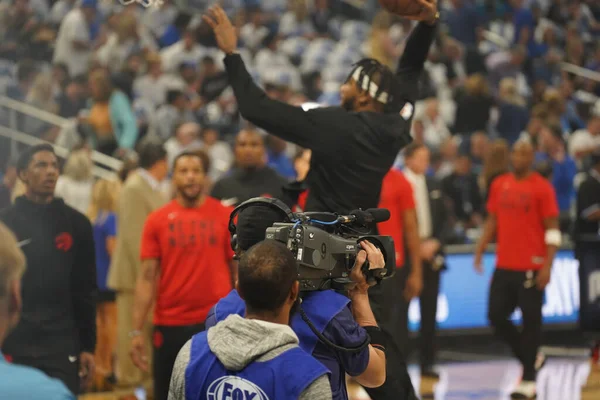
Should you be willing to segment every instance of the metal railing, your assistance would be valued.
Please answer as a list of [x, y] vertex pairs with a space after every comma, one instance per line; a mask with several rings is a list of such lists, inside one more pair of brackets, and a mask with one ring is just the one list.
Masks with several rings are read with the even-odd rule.
[[[40, 109], [23, 102], [18, 101], [5, 96], [0, 95], [0, 107], [5, 107], [11, 111], [10, 121], [16, 121], [15, 114], [20, 113], [40, 120], [63, 129], [73, 122], [72, 121], [52, 113]], [[23, 132], [20, 132], [12, 127], [2, 127], [2, 136], [6, 137], [14, 141], [30, 145], [41, 143], [49, 143]], [[109, 168], [114, 171], [119, 171], [123, 165], [122, 161], [104, 154], [96, 151], [92, 151], [92, 160], [96, 163]], [[68, 157], [69, 150], [59, 146], [53, 145], [60, 157]], [[96, 168], [101, 175], [109, 171], [100, 168]]]

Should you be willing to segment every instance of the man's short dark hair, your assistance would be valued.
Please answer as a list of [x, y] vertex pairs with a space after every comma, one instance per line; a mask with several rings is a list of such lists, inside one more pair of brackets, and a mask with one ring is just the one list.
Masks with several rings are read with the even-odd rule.
[[410, 158], [419, 150], [426, 147], [424, 144], [414, 142], [410, 144], [404, 149], [404, 154], [405, 158]]
[[246, 251], [258, 243], [264, 240], [266, 229], [272, 226], [277, 222], [289, 222], [286, 214], [282, 211], [275, 208], [258, 205], [254, 206], [250, 206], [241, 211], [238, 215], [236, 227], [237, 243], [236, 253], [240, 253]]
[[30, 147], [19, 156], [16, 167], [17, 169], [17, 173], [19, 174], [24, 171], [28, 168], [31, 161], [35, 155], [40, 152], [45, 151], [49, 152], [55, 155], [54, 149], [52, 145], [44, 143], [45, 144], [40, 144]]
[[208, 174], [210, 167], [210, 159], [206, 152], [202, 150], [198, 150], [194, 151], [188, 151], [178, 154], [175, 158], [173, 162], [172, 169], [175, 170], [178, 160], [184, 157], [194, 157], [199, 159], [202, 165], [204, 173]]
[[277, 311], [283, 306], [293, 284], [298, 278], [297, 264], [293, 255], [284, 244], [273, 240], [265, 240], [255, 245], [241, 257], [238, 269], [238, 288], [244, 300], [248, 313], [272, 313]]
[[180, 97], [185, 96], [182, 90], [168, 90], [166, 96], [166, 100], [167, 104], [171, 104], [173, 103], [180, 98]]
[[139, 155], [139, 166], [144, 169], [149, 169], [159, 162], [166, 160], [167, 153], [162, 144], [152, 143], [150, 142], [145, 144], [140, 148]]

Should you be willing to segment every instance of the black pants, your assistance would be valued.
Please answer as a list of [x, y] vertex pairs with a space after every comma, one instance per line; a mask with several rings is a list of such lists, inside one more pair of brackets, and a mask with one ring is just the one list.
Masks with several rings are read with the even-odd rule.
[[434, 270], [430, 264], [424, 262], [423, 267], [423, 289], [420, 298], [420, 317], [421, 315], [419, 346], [421, 370], [428, 370], [432, 368], [435, 362], [435, 351], [436, 345], [435, 341], [436, 331], [436, 323], [437, 305], [440, 283], [440, 270]]
[[177, 356], [180, 350], [189, 339], [195, 334], [204, 330], [204, 324], [196, 324], [198, 325], [180, 326], [155, 326], [153, 337], [153, 369], [154, 391], [154, 400], [167, 400], [172, 371]]
[[13, 356], [12, 361], [14, 364], [23, 365], [35, 368], [43, 372], [50, 377], [60, 380], [76, 397], [80, 392], [79, 365], [79, 356], [74, 354], [68, 355], [60, 355], [39, 357], [33, 358], [27, 357]]
[[406, 348], [408, 340], [408, 304], [402, 297], [408, 273], [406, 268], [396, 269], [396, 274], [391, 278], [384, 280], [381, 284], [370, 289], [369, 296], [372, 310], [378, 323], [386, 338], [386, 370], [387, 374], [385, 384], [378, 388], [364, 388], [373, 400], [412, 400], [417, 398], [408, 373], [404, 349]]
[[[494, 273], [489, 294], [488, 317], [496, 335], [505, 341], [523, 366], [523, 381], [534, 381], [536, 377], [535, 362], [538, 350], [541, 343], [542, 323], [542, 309], [544, 292], [537, 289], [535, 285], [535, 273], [530, 273], [501, 269], [496, 269]], [[523, 320], [523, 327], [521, 333], [509, 318], [517, 306], [521, 309]]]

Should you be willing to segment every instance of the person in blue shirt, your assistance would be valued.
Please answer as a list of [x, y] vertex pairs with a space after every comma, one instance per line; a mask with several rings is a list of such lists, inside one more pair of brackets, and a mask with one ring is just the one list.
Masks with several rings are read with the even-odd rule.
[[[14, 235], [4, 224], [0, 223], [0, 348], [11, 330], [17, 325], [22, 308], [21, 289], [20, 281], [25, 270], [25, 257], [18, 244]], [[0, 352], [0, 397], [4, 399], [51, 400], [75, 400], [74, 394], [70, 393], [61, 381], [50, 378], [40, 371], [33, 368], [11, 364]]]
[[[350, 375], [359, 383], [369, 388], [379, 388], [386, 380], [386, 366], [385, 345], [388, 341], [383, 337], [378, 327], [369, 304], [367, 287], [362, 292], [350, 291], [349, 298], [332, 290], [308, 292], [302, 294], [302, 309], [318, 331], [330, 342], [338, 346], [349, 348], [356, 348], [364, 344], [370, 335], [371, 344], [360, 351], [350, 352], [334, 349], [320, 341], [297, 312], [291, 319], [291, 327], [299, 338], [301, 347], [312, 355], [331, 371], [331, 386], [334, 400], [348, 400], [346, 385], [346, 374]], [[268, 207], [259, 199], [251, 199], [234, 210], [232, 217], [237, 216], [237, 223], [232, 231], [235, 235], [232, 240], [232, 244], [238, 256], [243, 255], [250, 247], [264, 239], [266, 229], [275, 223], [289, 221], [291, 211], [283, 205]], [[230, 294], [216, 304], [209, 313], [205, 324], [208, 329], [232, 314], [244, 315], [246, 311], [245, 306], [238, 292], [234, 289]], [[392, 387], [395, 399], [413, 399], [410, 394], [413, 390], [407, 374], [405, 378], [408, 382], [398, 383], [395, 376], [387, 376]], [[375, 254], [370, 254], [369, 259], [372, 265]], [[377, 397], [378, 400], [386, 397]]]
[[298, 301], [300, 289], [295, 258], [283, 243], [272, 240], [265, 240], [252, 247], [240, 259], [236, 287], [247, 309], [244, 318], [234, 313], [207, 331], [196, 334], [182, 348], [174, 365], [168, 400], [232, 399], [279, 400], [328, 400], [332, 399], [327, 368], [300, 347], [296, 333], [289, 326], [290, 316]]
[[98, 390], [114, 383], [115, 378], [112, 366], [113, 355], [116, 349], [117, 325], [116, 293], [107, 286], [107, 279], [112, 256], [116, 247], [117, 217], [115, 213], [120, 186], [118, 181], [102, 179], [96, 182], [93, 188], [91, 202], [88, 216], [92, 223], [96, 261], [96, 277], [98, 289], [97, 300], [97, 328], [98, 336], [95, 355], [96, 363], [96, 370], [95, 385]]
[[575, 198], [576, 191], [574, 184], [574, 179], [577, 172], [577, 166], [574, 160], [568, 155], [564, 141], [562, 129], [559, 125], [550, 125], [543, 128], [540, 133], [541, 137], [541, 150], [536, 155], [536, 164], [547, 162], [551, 168], [551, 175], [550, 179], [555, 190], [559, 207], [561, 214], [568, 214]]

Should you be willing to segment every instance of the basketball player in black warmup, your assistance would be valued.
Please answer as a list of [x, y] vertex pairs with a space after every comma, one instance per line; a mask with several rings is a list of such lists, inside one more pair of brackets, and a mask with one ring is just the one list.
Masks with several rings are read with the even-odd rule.
[[[238, 53], [236, 30], [221, 7], [213, 5], [203, 19], [213, 29], [218, 46], [226, 55], [224, 60], [230, 84], [235, 94], [240, 112], [246, 120], [280, 138], [312, 150], [311, 168], [307, 178], [309, 190], [306, 211], [326, 211], [343, 213], [359, 208], [365, 209], [377, 207], [383, 179], [391, 167], [399, 151], [411, 141], [410, 128], [418, 93], [418, 85], [431, 44], [434, 40], [439, 14], [436, 0], [414, 0], [422, 6], [421, 13], [410, 18], [420, 21], [410, 34], [395, 75], [390, 69], [373, 59], [365, 59], [358, 62], [341, 88], [342, 106], [319, 108], [308, 111], [270, 98], [255, 84]], [[388, 377], [385, 386], [398, 384], [394, 378], [402, 374], [397, 371], [403, 370], [403, 382], [408, 379], [402, 356], [390, 354], [393, 349], [388, 348]], [[422, 287], [422, 274], [414, 274], [406, 283], [406, 296], [411, 298], [419, 295]], [[409, 379], [403, 386], [405, 391], [388, 389], [385, 395], [370, 396], [377, 400], [410, 398], [402, 395], [410, 385]], [[373, 312], [384, 306], [373, 304]]]

